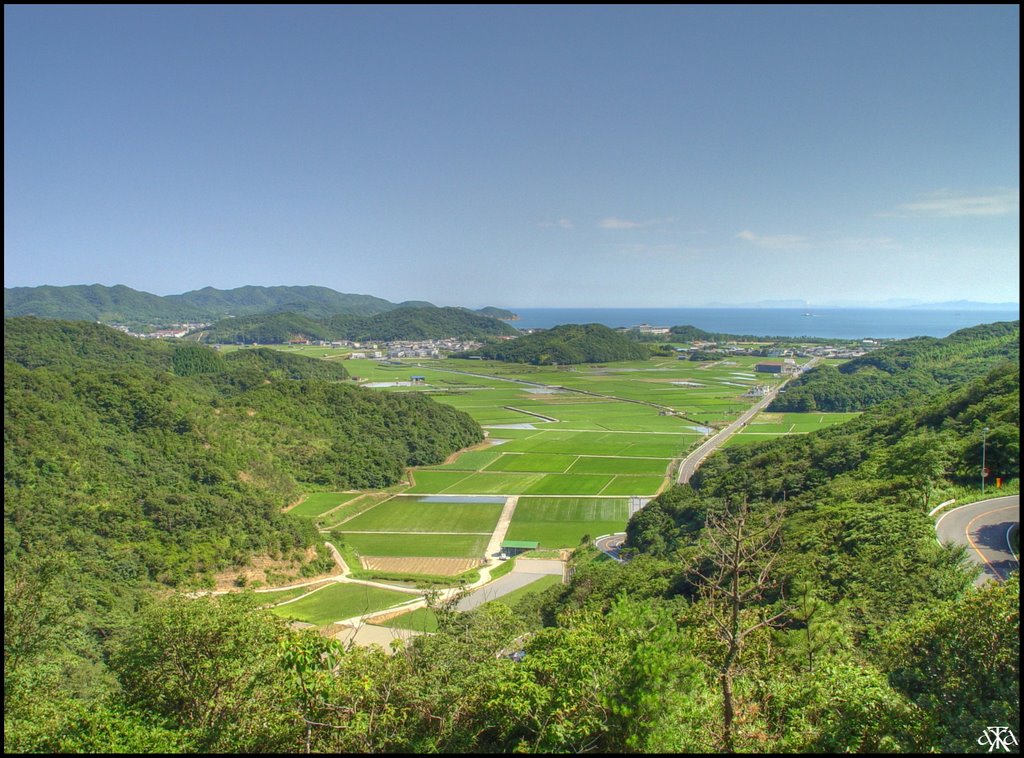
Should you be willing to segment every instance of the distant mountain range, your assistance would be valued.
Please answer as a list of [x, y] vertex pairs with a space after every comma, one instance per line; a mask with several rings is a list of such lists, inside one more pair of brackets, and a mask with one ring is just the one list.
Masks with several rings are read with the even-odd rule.
[[802, 299], [784, 300], [766, 300], [738, 303], [710, 302], [701, 307], [730, 308], [862, 308], [940, 310], [1003, 311], [1019, 310], [1019, 302], [1006, 302], [992, 303], [964, 300], [937, 302], [923, 302], [918, 300], [902, 298], [892, 298], [880, 301], [845, 301], [811, 302]]
[[[230, 316], [238, 317], [277, 313], [292, 313], [310, 318], [322, 319], [340, 315], [353, 316], [370, 316], [401, 308], [434, 308], [433, 304], [423, 301], [407, 301], [396, 303], [369, 295], [340, 293], [323, 286], [247, 286], [226, 290], [209, 287], [176, 295], [160, 296], [119, 285], [111, 287], [96, 284], [89, 285], [18, 287], [4, 289], [4, 317], [30, 315], [45, 318], [154, 326], [185, 322], [214, 322]], [[516, 314], [489, 306], [477, 312], [499, 318], [514, 318]]]
[[956, 301], [951, 301], [908, 306], [908, 307], [918, 309], [949, 310], [972, 310], [989, 311], [1012, 310], [1019, 310], [1020, 304], [1015, 302], [988, 303], [973, 301], [960, 300]]

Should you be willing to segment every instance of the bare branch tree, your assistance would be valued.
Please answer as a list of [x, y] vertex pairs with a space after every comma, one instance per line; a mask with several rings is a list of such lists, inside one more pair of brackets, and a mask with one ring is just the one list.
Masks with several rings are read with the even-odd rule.
[[733, 723], [736, 716], [733, 682], [741, 652], [749, 635], [761, 628], [773, 625], [792, 609], [787, 606], [769, 615], [762, 612], [758, 618], [741, 612], [759, 605], [776, 586], [771, 573], [779, 554], [783, 513], [782, 508], [760, 515], [752, 514], [745, 499], [739, 506], [708, 514], [703, 535], [705, 560], [703, 570], [695, 570], [701, 581], [701, 596], [715, 628], [717, 638], [725, 645], [725, 652], [718, 666], [723, 700], [723, 741], [726, 752], [734, 751]]

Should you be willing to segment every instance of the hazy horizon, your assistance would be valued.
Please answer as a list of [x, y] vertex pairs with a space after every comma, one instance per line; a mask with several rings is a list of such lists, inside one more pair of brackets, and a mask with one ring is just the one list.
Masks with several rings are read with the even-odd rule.
[[[996, 311], [1019, 309], [1019, 302], [970, 301], [966, 300], [948, 301], [922, 301], [910, 299], [895, 299], [872, 301], [834, 301], [816, 302], [798, 299], [781, 301], [757, 301], [681, 303], [671, 305], [633, 304], [608, 306], [598, 303], [575, 305], [567, 305], [556, 303], [524, 306], [511, 303], [483, 302], [436, 302], [432, 304], [442, 307], [448, 306], [472, 308], [497, 307], [506, 309], [543, 310], [591, 310], [600, 308], [630, 310], [743, 308], [755, 308], [800, 309], [807, 308], [830, 309], [922, 309], [951, 310], [955, 309]], [[379, 293], [365, 292], [348, 292], [344, 294], [376, 297], [398, 303], [408, 301], [424, 301], [424, 298], [393, 299]], [[135, 290], [164, 297], [204, 290], [211, 285], [203, 285], [176, 292], [161, 293], [153, 290]], [[224, 289], [230, 290], [252, 287], [299, 287], [324, 285], [241, 285]], [[79, 286], [102, 286], [106, 287], [127, 286], [120, 283], [109, 285], [94, 282], [90, 284], [56, 285], [33, 285], [58, 287]], [[5, 285], [5, 289], [17, 289]]]

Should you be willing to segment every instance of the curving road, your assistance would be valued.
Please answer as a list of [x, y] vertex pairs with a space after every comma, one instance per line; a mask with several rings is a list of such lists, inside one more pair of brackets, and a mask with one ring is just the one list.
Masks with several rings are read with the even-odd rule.
[[974, 583], [979, 586], [990, 580], [1003, 581], [1011, 572], [1019, 569], [1018, 556], [1014, 555], [1008, 541], [1010, 527], [1019, 523], [1019, 494], [970, 503], [946, 512], [938, 520], [935, 525], [938, 542], [960, 544], [968, 548], [968, 556], [982, 567], [983, 572]]
[[596, 539], [594, 543], [595, 547], [602, 551], [611, 558], [621, 563], [625, 561], [619, 557], [619, 553], [625, 541], [626, 534], [623, 532], [603, 536]]

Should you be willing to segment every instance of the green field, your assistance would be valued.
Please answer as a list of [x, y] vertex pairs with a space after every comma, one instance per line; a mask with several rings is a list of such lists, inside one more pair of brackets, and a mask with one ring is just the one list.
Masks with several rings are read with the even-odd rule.
[[359, 497], [360, 493], [322, 492], [318, 493], [309, 493], [301, 503], [288, 511], [290, 514], [308, 518], [315, 518], [340, 505]]
[[262, 604], [275, 604], [299, 597], [312, 591], [317, 588], [315, 584], [302, 587], [266, 592], [254, 592], [255, 598]]
[[496, 598], [492, 602], [500, 603], [513, 608], [523, 597], [533, 594], [541, 592], [553, 586], [561, 585], [562, 581], [562, 577], [555, 575], [542, 576], [530, 583], [511, 592]]
[[[653, 496], [665, 485], [672, 464], [705, 440], [706, 427], [728, 424], [757, 400], [743, 395], [753, 386], [776, 386], [782, 377], [754, 372], [754, 365], [764, 358], [743, 356], [708, 362], [678, 360], [673, 357], [599, 365], [551, 367], [451, 359], [412, 361], [396, 365], [373, 359], [344, 360], [347, 370], [363, 382], [404, 382], [415, 374], [425, 376], [423, 385], [378, 387], [377, 392], [423, 392], [437, 401], [464, 411], [488, 430], [491, 444], [463, 453], [449, 464], [414, 469], [412, 487], [370, 494], [326, 517], [331, 532], [363, 556], [479, 558], [501, 511], [501, 504], [453, 502], [423, 503], [412, 496], [521, 495], [507, 539], [539, 541], [545, 549], [576, 546], [582, 537], [624, 530], [628, 495]], [[856, 414], [786, 414], [761, 414], [726, 444], [749, 444], [787, 434], [803, 434], [847, 420]], [[313, 519], [355, 496], [348, 493], [314, 493], [292, 512]], [[299, 347], [288, 350], [335, 359], [349, 351], [326, 348]], [[450, 535], [415, 534], [411, 532], [455, 532]]]
[[437, 616], [431, 608], [420, 608], [415, 610], [405, 613], [383, 622], [377, 625], [393, 628], [424, 632], [435, 632], [438, 628]]
[[793, 434], [805, 434], [842, 423], [856, 417], [859, 413], [830, 413], [813, 412], [809, 413], [761, 413], [736, 435], [726, 442], [727, 446], [743, 445]]
[[671, 459], [635, 458], [620, 457], [616, 458], [596, 456], [590, 457], [580, 457], [576, 459], [572, 466], [568, 469], [567, 473], [602, 473], [631, 474], [664, 475], [664, 474]]
[[397, 496], [344, 523], [344, 531], [463, 532], [483, 533], [490, 534], [496, 526], [503, 504], [489, 503], [442, 502], [423, 502], [419, 497]]
[[306, 622], [321, 626], [337, 621], [386, 608], [412, 599], [413, 595], [364, 585], [336, 583], [312, 594], [308, 597], [285, 605], [272, 608], [273, 612], [283, 617]]
[[359, 534], [349, 534], [340, 529], [331, 533], [353, 548], [362, 556], [397, 557], [450, 557], [479, 558], [484, 554], [490, 535], [468, 535], [462, 534], [446, 535], [393, 534], [381, 533]]
[[503, 453], [486, 468], [488, 472], [506, 471], [564, 473], [575, 461], [575, 456], [558, 454], [528, 453]]
[[463, 471], [478, 471], [486, 468], [501, 456], [501, 452], [495, 449], [493, 450], [483, 450], [466, 452], [459, 455], [456, 461], [443, 467], [444, 470]]
[[[704, 435], [689, 429], [681, 429], [673, 433], [657, 434], [598, 432], [580, 432], [553, 430], [547, 431], [532, 431], [527, 435], [519, 436], [500, 446], [501, 453], [521, 452], [556, 453], [568, 455], [581, 455], [670, 458], [679, 456], [699, 442]], [[503, 436], [515, 430], [500, 430]]]
[[615, 477], [598, 495], [628, 495], [647, 496], [656, 494], [664, 481], [663, 477], [627, 476], [621, 475]]
[[614, 475], [588, 474], [565, 474], [561, 475], [546, 475], [539, 481], [530, 486], [525, 492], [529, 494], [575, 494], [596, 495], [601, 493], [614, 479]]
[[519, 499], [506, 539], [520, 541], [537, 541], [543, 549], [577, 547], [585, 534], [593, 538], [606, 534], [623, 531], [627, 522], [628, 500], [624, 498], [553, 498], [528, 497]]

